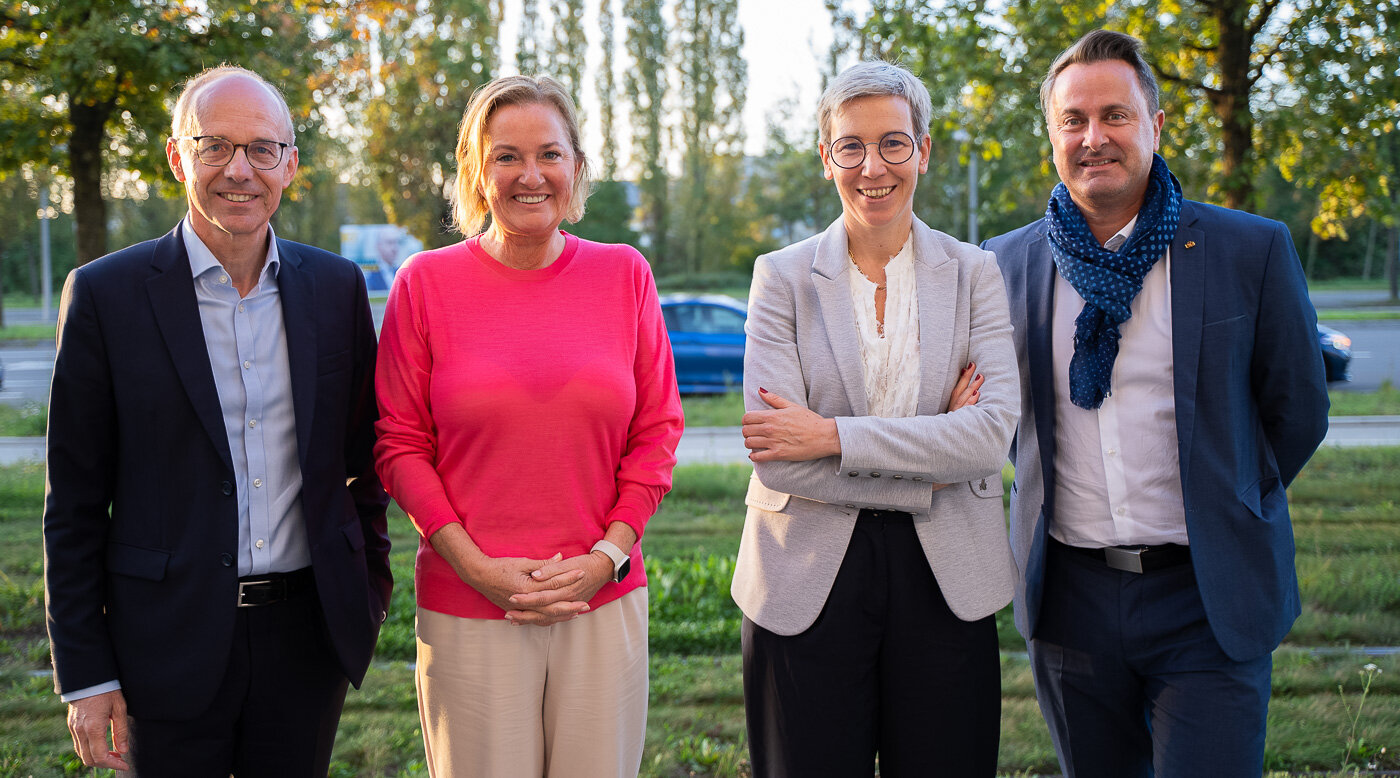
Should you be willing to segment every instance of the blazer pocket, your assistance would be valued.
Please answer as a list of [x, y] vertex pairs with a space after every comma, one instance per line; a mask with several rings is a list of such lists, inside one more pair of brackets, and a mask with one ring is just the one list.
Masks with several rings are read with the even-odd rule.
[[969, 482], [967, 484], [975, 496], [986, 498], [1001, 497], [1004, 493], [1004, 487], [1000, 473]]
[[317, 372], [318, 376], [330, 375], [351, 369], [352, 353], [349, 349], [335, 353], [318, 356], [317, 365]]
[[155, 581], [159, 581], [164, 579], [170, 555], [168, 551], [135, 546], [122, 543], [113, 542], [108, 544], [106, 554], [107, 571], [111, 573]]
[[753, 507], [769, 511], [778, 512], [785, 508], [790, 498], [789, 494], [776, 491], [764, 486], [755, 474], [751, 478], [745, 500], [747, 506]]
[[1236, 315], [1213, 321], [1203, 323], [1203, 328], [1223, 326], [1242, 322], [1246, 320], [1246, 314], [1241, 313]]

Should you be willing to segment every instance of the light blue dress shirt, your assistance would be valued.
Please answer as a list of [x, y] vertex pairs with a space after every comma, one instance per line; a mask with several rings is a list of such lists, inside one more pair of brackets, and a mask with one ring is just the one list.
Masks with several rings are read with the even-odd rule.
[[277, 279], [280, 263], [275, 239], [269, 226], [268, 253], [257, 285], [242, 299], [228, 274], [186, 221], [181, 223], [181, 235], [189, 256], [199, 314], [221, 407], [236, 479], [238, 514], [238, 570], [240, 577], [273, 572], [290, 572], [311, 564], [301, 504], [302, 475], [300, 471], [285, 327]]

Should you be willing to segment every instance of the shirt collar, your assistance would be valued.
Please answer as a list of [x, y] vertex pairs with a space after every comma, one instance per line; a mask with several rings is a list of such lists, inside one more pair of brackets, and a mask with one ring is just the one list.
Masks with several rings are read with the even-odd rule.
[[[196, 278], [216, 268], [223, 270], [222, 266], [209, 248], [202, 241], [195, 232], [186, 216], [180, 224], [180, 232], [189, 258], [192, 274]], [[277, 242], [270, 223], [268, 229], [268, 249], [264, 265], [259, 278], [260, 285], [270, 278], [275, 278], [280, 266], [280, 259], [277, 248]]]
[[1114, 235], [1104, 242], [1103, 247], [1110, 251], [1117, 251], [1128, 239], [1131, 235], [1139, 216], [1135, 215], [1129, 222]]

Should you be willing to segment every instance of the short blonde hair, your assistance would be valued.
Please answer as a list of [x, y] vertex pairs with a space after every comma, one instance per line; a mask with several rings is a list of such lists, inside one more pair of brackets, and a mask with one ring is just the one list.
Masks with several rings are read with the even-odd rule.
[[195, 126], [198, 96], [202, 90], [227, 77], [244, 76], [257, 82], [276, 98], [280, 108], [280, 117], [287, 142], [295, 145], [294, 125], [287, 102], [280, 90], [256, 72], [237, 66], [225, 64], [207, 69], [187, 80], [183, 85], [172, 114], [172, 129], [174, 137], [184, 137], [193, 134]]
[[452, 226], [464, 235], [473, 236], [482, 231], [490, 208], [480, 189], [485, 165], [487, 126], [497, 110], [505, 106], [539, 104], [554, 108], [562, 118], [578, 167], [565, 217], [572, 224], [582, 219], [591, 184], [591, 171], [582, 147], [575, 105], [562, 84], [548, 76], [536, 77], [517, 75], [494, 79], [477, 89], [471, 99], [461, 122], [455, 156], [458, 171], [452, 198]]

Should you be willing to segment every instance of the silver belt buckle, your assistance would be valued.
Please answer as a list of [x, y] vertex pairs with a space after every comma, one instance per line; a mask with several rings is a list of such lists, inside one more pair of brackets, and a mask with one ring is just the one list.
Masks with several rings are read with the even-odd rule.
[[1116, 547], [1104, 547], [1104, 556], [1106, 564], [1112, 569], [1139, 574], [1143, 573], [1142, 558], [1145, 548], [1138, 548], [1128, 549]]
[[273, 583], [269, 578], [265, 580], [249, 581], [238, 581], [238, 588], [237, 607], [252, 607], [254, 603], [245, 602], [245, 587], [263, 585]]

